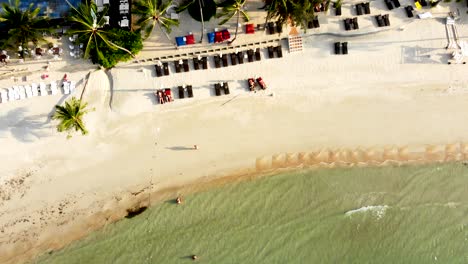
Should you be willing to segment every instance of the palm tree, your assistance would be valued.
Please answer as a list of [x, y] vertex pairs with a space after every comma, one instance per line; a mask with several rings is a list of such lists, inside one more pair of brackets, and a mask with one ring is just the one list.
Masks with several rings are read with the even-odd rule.
[[70, 101], [65, 102], [65, 106], [56, 105], [56, 110], [52, 118], [59, 120], [59, 124], [57, 125], [57, 129], [60, 133], [66, 131], [68, 134], [67, 138], [71, 138], [71, 133], [73, 130], [77, 131], [81, 131], [82, 135], [86, 135], [88, 132], [84, 125], [82, 118], [85, 114], [89, 112], [86, 108], [88, 103], [82, 103], [82, 99], [77, 99], [73, 96]]
[[306, 27], [305, 21], [314, 16], [314, 7], [318, 4], [322, 3], [324, 0], [265, 0], [265, 2], [267, 13], [265, 24], [269, 21], [275, 19], [281, 24], [288, 22], [292, 25], [300, 25], [305, 31]]
[[173, 19], [164, 16], [169, 8], [173, 2], [172, 0], [167, 0], [164, 3], [163, 0], [136, 0], [133, 4], [133, 8], [132, 13], [140, 17], [135, 24], [139, 25], [144, 32], [144, 39], [148, 38], [151, 34], [156, 24], [165, 35], [172, 44], [172, 41], [168, 34], [172, 31], [172, 26], [178, 26], [180, 21]]
[[223, 25], [233, 17], [237, 15], [236, 27], [235, 34], [234, 38], [228, 43], [230, 43], [234, 42], [237, 37], [238, 30], [239, 26], [238, 27], [241, 14], [245, 22], [249, 21], [250, 20], [248, 15], [243, 9], [246, 2], [246, 0], [228, 0], [218, 6], [222, 7], [222, 11], [218, 16], [217, 14], [217, 18], [226, 17], [219, 24], [219, 25]]
[[103, 42], [112, 49], [119, 49], [128, 53], [133, 57], [134, 55], [127, 49], [115, 44], [108, 39], [109, 33], [103, 29], [106, 22], [105, 17], [108, 10], [107, 4], [103, 11], [99, 12], [97, 11], [97, 7], [94, 1], [84, 1], [75, 8], [68, 0], [66, 0], [72, 10], [72, 14], [67, 18], [71, 21], [76, 22], [78, 28], [69, 30], [68, 33], [72, 35], [77, 34], [79, 39], [85, 42], [85, 47], [84, 58], [88, 58], [92, 48], [98, 57], [103, 57], [103, 54], [99, 50], [99, 44]]
[[4, 45], [10, 47], [16, 47], [21, 46], [20, 54], [24, 59], [24, 54], [28, 49], [28, 45], [31, 41], [35, 46], [41, 41], [45, 41], [43, 37], [43, 33], [49, 32], [51, 29], [46, 18], [38, 16], [40, 9], [39, 7], [35, 8], [33, 2], [24, 10], [20, 9], [20, 0], [14, 0], [14, 3], [11, 0], [7, 3], [2, 3], [2, 11], [0, 14], [0, 22], [3, 22], [8, 30], [7, 38]]

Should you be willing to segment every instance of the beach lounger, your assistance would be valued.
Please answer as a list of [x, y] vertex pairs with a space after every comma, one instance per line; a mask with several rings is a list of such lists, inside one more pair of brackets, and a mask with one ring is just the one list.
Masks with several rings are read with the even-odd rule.
[[36, 83], [32, 83], [31, 86], [32, 91], [33, 95], [34, 96], [38, 96], [39, 94], [39, 92], [38, 87]]
[[399, 8], [401, 5], [399, 1], [400, 0], [392, 0], [393, 4], [395, 8]]
[[229, 66], [228, 62], [228, 58], [226, 54], [223, 54], [221, 58], [222, 60], [223, 67], [225, 67]]
[[406, 6], [405, 9], [407, 16], [408, 17], [410, 18], [414, 16], [413, 11], [414, 10], [412, 6]]
[[351, 23], [349, 18], [345, 19], [344, 18], [344, 22], [345, 30], [347, 31], [351, 30]]
[[382, 27], [385, 26], [385, 23], [384, 23], [382, 15], [376, 15], [375, 18], [377, 22], [378, 26], [378, 27]]
[[356, 10], [356, 14], [359, 16], [364, 14], [363, 13], [362, 4], [360, 3], [355, 5]]
[[258, 61], [262, 60], [261, 59], [260, 48], [257, 48], [255, 51], [255, 59]]
[[353, 19], [353, 27], [355, 30], [359, 29], [358, 20], [358, 18], [356, 17], [354, 18]]
[[6, 91], [1, 91], [0, 93], [0, 97], [1, 103], [5, 103], [8, 102], [8, 92]]
[[159, 77], [163, 76], [163, 74], [161, 66], [156, 64], [155, 66], [156, 72], [156, 76]]
[[255, 33], [255, 29], [254, 24], [246, 24], [246, 34], [253, 34]]
[[221, 31], [217, 31], [219, 32], [215, 32], [215, 43], [218, 43], [223, 42], [223, 36]]
[[392, 10], [393, 9], [393, 5], [391, 1], [389, 0], [385, 0], [385, 3], [388, 9], [388, 10]]
[[26, 93], [26, 97], [29, 98], [33, 96], [31, 87], [30, 85], [26, 85], [25, 88]]
[[15, 100], [20, 100], [20, 91], [18, 86], [13, 86], [12, 88], [14, 92], [14, 96]]
[[39, 88], [40, 94], [41, 96], [45, 96], [49, 94], [48, 93], [46, 88], [46, 84], [44, 82], [40, 82], [39, 84]]
[[202, 64], [202, 68], [204, 69], [208, 69], [208, 62], [207, 57], [202, 57], [201, 60]]
[[189, 64], [187, 59], [184, 59], [183, 62], [183, 66], [184, 72], [189, 72]]
[[254, 60], [254, 52], [251, 48], [250, 50], [247, 50], [248, 60], [248, 62], [253, 62]]
[[226, 29], [225, 29], [221, 31], [222, 35], [223, 41], [229, 40], [231, 37], [230, 32]]
[[420, 3], [423, 7], [428, 6], [428, 2], [425, 0], [419, 0]]
[[193, 92], [192, 85], [187, 85], [186, 90], [187, 88], [188, 97], [191, 98], [193, 97]]
[[342, 15], [342, 11], [341, 6], [339, 8], [338, 6], [335, 10], [335, 15], [337, 16], [341, 16]]
[[215, 32], [209, 32], [208, 34], [207, 32], [208, 42], [209, 43], [215, 43]]
[[254, 79], [255, 78], [249, 78], [248, 81], [248, 86], [250, 91], [254, 91], [255, 89], [256, 83]]
[[274, 58], [274, 50], [272, 46], [270, 46], [267, 48], [268, 52], [268, 57], [270, 58]]
[[218, 83], [216, 83], [215, 86], [215, 92], [216, 96], [220, 96], [221, 94], [221, 85]]
[[314, 29], [315, 28], [319, 28], [320, 26], [320, 24], [317, 15], [313, 20]]
[[243, 64], [244, 62], [244, 53], [241, 51], [237, 53], [238, 60], [239, 64]]
[[178, 86], [178, 96], [181, 100], [182, 99], [185, 97], [184, 94], [184, 88], [182, 86]]
[[278, 20], [276, 23], [276, 30], [280, 35], [282, 32], [282, 25], [283, 27], [282, 22], [281, 24]]
[[76, 82], [74, 81], [70, 81], [70, 91], [71, 93], [74, 92], [76, 86]]
[[26, 98], [26, 91], [24, 87], [25, 86], [18, 86], [19, 90], [19, 99], [21, 100]]
[[174, 61], [174, 64], [176, 73], [180, 73], [182, 70], [182, 64], [181, 66], [180, 61]]
[[282, 46], [280, 45], [276, 47], [275, 50], [277, 54], [278, 58], [282, 58], [283, 54], [282, 53]]
[[228, 83], [227, 82], [223, 82], [223, 89], [225, 94], [230, 94], [229, 87]]
[[169, 66], [167, 62], [164, 62], [163, 65], [163, 69], [164, 75], [169, 75]]
[[197, 58], [193, 58], [194, 69], [197, 70], [201, 69], [200, 68], [200, 64], [199, 66], [200, 60]]
[[164, 90], [165, 100], [166, 102], [170, 102], [173, 101], [172, 93], [170, 88], [165, 88]]
[[368, 1], [367, 3], [363, 3], [362, 5], [364, 9], [364, 14], [370, 14], [370, 4]]
[[256, 79], [257, 82], [261, 88], [261, 89], [265, 90], [267, 87], [265, 83], [262, 78], [263, 77], [260, 77]]
[[[66, 94], [70, 94], [69, 83], [70, 82], [64, 81], [63, 80], [62, 85], [63, 93]], [[55, 83], [56, 86], [56, 83], [55, 82], [51, 82], [51, 88], [52, 94], [54, 94], [53, 89], [54, 88], [52, 88]]]
[[346, 55], [347, 53], [348, 55], [348, 45], [347, 47], [348, 42], [343, 42], [342, 45], [342, 54]]
[[221, 66], [221, 59], [219, 55], [216, 55], [214, 56], [215, 68], [220, 68]]
[[7, 88], [9, 101], [13, 101], [17, 99], [16, 98], [14, 88]]
[[342, 54], [341, 53], [341, 43], [339, 42], [335, 42], [334, 45], [334, 51], [336, 55]]
[[271, 35], [276, 33], [275, 23], [274, 22], [270, 22], [267, 24], [269, 33]]
[[314, 28], [313, 21], [314, 20], [311, 20], [307, 22], [307, 28], [310, 29]]
[[231, 53], [230, 56], [231, 61], [231, 65], [237, 65], [237, 54], [235, 53]]
[[[50, 84], [51, 95], [55, 95], [59, 93], [59, 90], [58, 90], [56, 81], [52, 81]], [[62, 82], [64, 83], [67, 83], [68, 87], [67, 86], [68, 90], [69, 92], [69, 83], [66, 81]], [[67, 94], [66, 92], [65, 94]]]
[[386, 14], [382, 16], [385, 26], [390, 26], [389, 15], [390, 14]]

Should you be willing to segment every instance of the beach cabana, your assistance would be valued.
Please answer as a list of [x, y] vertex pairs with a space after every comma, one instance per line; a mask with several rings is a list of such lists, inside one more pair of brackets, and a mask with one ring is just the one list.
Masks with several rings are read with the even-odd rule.
[[186, 42], [186, 38], [181, 36], [179, 37], [177, 37], [175, 38], [177, 46], [183, 46], [187, 44]]

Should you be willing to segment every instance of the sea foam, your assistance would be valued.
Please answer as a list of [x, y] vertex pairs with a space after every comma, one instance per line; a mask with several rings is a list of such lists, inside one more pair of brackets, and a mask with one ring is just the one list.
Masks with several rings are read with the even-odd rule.
[[356, 209], [348, 211], [345, 214], [345, 216], [349, 217], [353, 215], [353, 214], [364, 213], [369, 211], [379, 219], [383, 217], [385, 213], [385, 211], [390, 207], [386, 205], [376, 205], [374, 206], [366, 206]]

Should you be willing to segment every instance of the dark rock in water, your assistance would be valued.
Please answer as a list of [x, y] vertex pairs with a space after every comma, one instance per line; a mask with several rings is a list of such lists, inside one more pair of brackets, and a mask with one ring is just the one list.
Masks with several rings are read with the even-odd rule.
[[147, 206], [144, 206], [140, 207], [136, 207], [127, 209], [127, 216], [126, 214], [125, 218], [132, 218], [144, 212], [148, 207]]

